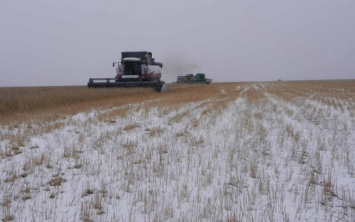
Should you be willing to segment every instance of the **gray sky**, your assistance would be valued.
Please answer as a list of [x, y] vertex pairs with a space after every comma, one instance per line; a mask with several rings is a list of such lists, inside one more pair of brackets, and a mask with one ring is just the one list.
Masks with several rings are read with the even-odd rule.
[[0, 86], [85, 85], [90, 77], [114, 77], [115, 71], [111, 63], [120, 59], [121, 51], [151, 51], [156, 60], [164, 63], [162, 79], [168, 82], [176, 81], [176, 76], [190, 73], [203, 72], [215, 82], [234, 81], [264, 81], [281, 79], [286, 80], [331, 79], [355, 79], [355, 0], [193, 0], [156, 0], [144, 1], [132, 0], [128, 1], [108, 0], [63, 0], [59, 1], [39, 0], [0, 0]]

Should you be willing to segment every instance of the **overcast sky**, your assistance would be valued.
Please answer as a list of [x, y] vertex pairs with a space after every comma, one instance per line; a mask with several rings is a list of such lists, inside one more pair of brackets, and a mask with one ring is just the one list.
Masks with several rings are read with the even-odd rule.
[[313, 79], [355, 79], [355, 0], [349, 0], [155, 0], [145, 1], [131, 0], [127, 1], [111, 0], [62, 0], [58, 1], [40, 0], [0, 0], [0, 86], [85, 85], [90, 77], [114, 77], [116, 71], [112, 66], [112, 61], [120, 61], [121, 51], [151, 51], [156, 60], [164, 63], [162, 79], [168, 82], [176, 81], [176, 76], [191, 73], [203, 72], [215, 82], [234, 81], [306, 80]]

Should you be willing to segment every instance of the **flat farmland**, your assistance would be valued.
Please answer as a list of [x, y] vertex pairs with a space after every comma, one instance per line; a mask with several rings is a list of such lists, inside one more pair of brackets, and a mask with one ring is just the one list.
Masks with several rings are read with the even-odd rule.
[[168, 84], [168, 93], [158, 93], [151, 89], [91, 89], [84, 87], [34, 87], [0, 88], [0, 219], [4, 221], [240, 221], [355, 221], [355, 80], [336, 80], [330, 81], [250, 82], [228, 83], [215, 83], [208, 85]]

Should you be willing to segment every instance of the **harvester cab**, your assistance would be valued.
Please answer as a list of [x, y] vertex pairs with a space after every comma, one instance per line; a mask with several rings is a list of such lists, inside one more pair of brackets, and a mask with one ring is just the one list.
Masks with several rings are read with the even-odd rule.
[[114, 62], [112, 67], [116, 67], [116, 74], [115, 78], [90, 78], [88, 83], [88, 87], [150, 87], [154, 89], [159, 92], [165, 92], [167, 88], [165, 82], [161, 81], [161, 71], [163, 64], [155, 61], [152, 57], [152, 53], [145, 51], [140, 51], [136, 52], [122, 52], [121, 62]]
[[139, 75], [141, 72], [141, 60], [137, 58], [126, 58], [123, 60], [123, 64], [122, 67], [124, 67], [122, 75]]
[[197, 73], [195, 76], [195, 80], [205, 80], [205, 74], [203, 73]]

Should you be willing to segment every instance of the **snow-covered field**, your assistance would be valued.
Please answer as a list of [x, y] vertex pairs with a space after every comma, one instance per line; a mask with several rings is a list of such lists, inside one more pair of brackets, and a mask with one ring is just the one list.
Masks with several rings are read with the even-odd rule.
[[33, 121], [15, 125], [11, 124], [1, 126], [0, 137], [0, 218], [4, 221], [246, 221], [355, 221], [355, 91], [341, 86], [325, 87], [315, 84], [265, 82], [240, 84], [216, 84], [200, 87], [208, 91], [205, 97], [201, 96], [196, 100], [179, 98], [179, 94], [169, 93], [155, 97], [143, 102], [92, 110], [53, 121]]

